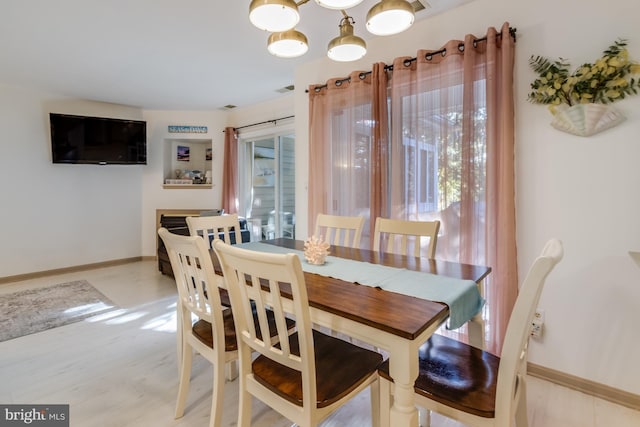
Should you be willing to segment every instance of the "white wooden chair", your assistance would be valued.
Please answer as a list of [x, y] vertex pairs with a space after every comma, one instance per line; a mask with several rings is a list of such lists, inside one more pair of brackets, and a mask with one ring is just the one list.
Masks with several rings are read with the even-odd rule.
[[[273, 254], [247, 250], [215, 240], [214, 249], [220, 261], [231, 300], [239, 344], [240, 367], [239, 386], [239, 410], [238, 427], [250, 426], [252, 395], [300, 426], [314, 426], [350, 399], [370, 385], [374, 424], [378, 424], [378, 391], [377, 368], [383, 360], [380, 354], [327, 335], [312, 329], [305, 281], [299, 258], [294, 254]], [[267, 310], [272, 310], [276, 318], [279, 342], [264, 340], [256, 331], [256, 327], [265, 323]], [[289, 336], [284, 326], [286, 317], [295, 317], [297, 332]], [[252, 361], [251, 350], [261, 354]], [[254, 312], [257, 312], [258, 322], [254, 321]]]
[[[192, 216], [185, 219], [191, 236], [199, 236], [203, 238], [208, 248], [212, 249], [213, 240], [222, 237], [223, 241], [234, 243], [242, 241], [239, 219], [237, 214], [232, 214], [228, 215], [218, 215]], [[234, 380], [238, 374], [237, 361], [234, 360], [226, 365], [226, 379], [230, 381]], [[230, 303], [226, 297], [221, 300], [223, 308], [229, 307]]]
[[[433, 259], [435, 257], [440, 221], [415, 221], [391, 219], [378, 217], [375, 221], [373, 251], [393, 253], [404, 255], [411, 254], [417, 257], [421, 256], [421, 237], [429, 237], [429, 243], [427, 251], [427, 257]], [[413, 245], [413, 251], [409, 250]]]
[[[514, 419], [517, 427], [527, 427], [526, 392], [527, 351], [532, 321], [546, 278], [563, 256], [563, 245], [558, 239], [548, 241], [539, 257], [535, 260], [522, 285], [508, 324], [502, 351], [499, 357], [463, 343], [435, 334], [419, 350], [419, 374], [414, 387], [416, 404], [472, 427], [511, 427]], [[388, 426], [390, 402], [392, 387], [387, 360], [379, 370], [381, 385], [381, 418], [383, 426]]]
[[[226, 378], [230, 381], [238, 377], [236, 363], [238, 356], [234, 321], [231, 309], [223, 307], [218, 287], [223, 285], [223, 278], [215, 273], [209, 251], [203, 239], [197, 236], [183, 236], [170, 233], [166, 228], [160, 228], [158, 232], [167, 248], [178, 290], [177, 329], [178, 360], [180, 376], [179, 389], [175, 417], [179, 418], [183, 416], [189, 388], [193, 350], [214, 364], [213, 401], [210, 420], [211, 426], [219, 426], [220, 420], [223, 386], [222, 373], [226, 365]], [[278, 338], [273, 313], [267, 313], [269, 336]], [[296, 323], [288, 318], [284, 327], [290, 332], [294, 330]], [[194, 315], [198, 320], [193, 322]]]
[[[161, 228], [158, 232], [167, 249], [178, 290], [178, 333], [180, 376], [178, 395], [175, 413], [175, 419], [183, 416], [190, 383], [192, 359], [194, 350], [211, 362], [214, 368], [213, 379], [213, 397], [210, 418], [210, 427], [219, 426], [221, 421], [223, 391], [224, 387], [224, 370], [225, 364], [238, 358], [237, 346], [233, 317], [229, 309], [223, 311], [218, 288], [222, 278], [215, 273], [209, 252], [204, 240], [195, 236], [183, 236], [170, 233], [167, 229]], [[198, 319], [194, 324], [192, 314]]]
[[365, 218], [361, 216], [342, 216], [323, 214], [318, 214], [316, 219], [315, 236], [318, 237], [322, 236], [324, 241], [333, 245], [358, 248], [360, 244]]
[[211, 249], [213, 240], [217, 238], [222, 234], [222, 240], [233, 244], [242, 242], [240, 224], [239, 219], [237, 214], [229, 214], [231, 215], [208, 216], [192, 216], [186, 218], [187, 225], [191, 236], [202, 236], [210, 250]]

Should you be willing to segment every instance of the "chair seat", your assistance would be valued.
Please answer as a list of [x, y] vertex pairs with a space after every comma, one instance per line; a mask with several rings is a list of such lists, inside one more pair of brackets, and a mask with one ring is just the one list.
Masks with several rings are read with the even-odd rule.
[[[317, 407], [321, 408], [331, 405], [347, 394], [368, 378], [375, 371], [382, 361], [382, 357], [379, 353], [362, 348], [337, 338], [329, 336], [313, 329], [313, 334], [315, 353], [317, 390]], [[255, 379], [270, 390], [287, 400], [299, 406], [303, 406], [302, 395], [302, 381], [300, 372], [289, 368], [261, 355], [253, 363], [253, 371]], [[290, 337], [291, 353], [299, 355], [298, 333], [294, 333]]]
[[[486, 418], [495, 418], [496, 388], [500, 358], [494, 355], [453, 339], [435, 334], [424, 344], [419, 349], [419, 374], [415, 384], [415, 392], [427, 398], [462, 411]], [[386, 360], [379, 369], [379, 375], [392, 382], [389, 372], [389, 364]]]
[[[223, 313], [224, 331], [225, 339], [225, 351], [236, 351], [238, 347], [235, 333], [235, 329], [233, 317], [231, 310], [224, 310]], [[194, 336], [201, 342], [209, 347], [213, 347], [212, 327], [211, 323], [201, 319], [194, 323], [192, 328]]]
[[[223, 310], [223, 316], [225, 339], [225, 352], [234, 351], [238, 349], [234, 321], [231, 309]], [[210, 323], [204, 320], [200, 319], [193, 325], [192, 329], [195, 336], [204, 344], [210, 347], [213, 347], [213, 343], [212, 328]], [[277, 329], [275, 323], [275, 319], [272, 313], [268, 313], [267, 317], [268, 319], [271, 337], [277, 336]], [[287, 318], [286, 320], [288, 329], [291, 330], [295, 327], [295, 321]], [[254, 318], [256, 325], [258, 322], [257, 314]]]

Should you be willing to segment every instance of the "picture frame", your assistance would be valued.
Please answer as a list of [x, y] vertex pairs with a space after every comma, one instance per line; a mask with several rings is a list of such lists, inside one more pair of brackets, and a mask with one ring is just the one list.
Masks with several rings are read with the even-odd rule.
[[177, 161], [189, 161], [190, 159], [190, 147], [186, 146], [179, 146], [181, 145], [177, 146]]

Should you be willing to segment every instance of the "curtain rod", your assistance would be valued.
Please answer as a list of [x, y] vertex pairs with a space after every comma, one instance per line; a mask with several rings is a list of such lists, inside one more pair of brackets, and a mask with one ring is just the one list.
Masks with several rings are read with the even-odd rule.
[[[440, 54], [444, 56], [446, 53], [446, 48], [445, 48], [432, 52], [430, 52], [425, 55], [425, 59], [431, 60], [433, 56]], [[335, 83], [338, 87], [343, 83], [352, 81], [350, 76], [345, 78], [336, 80]], [[509, 34], [516, 42], [516, 28], [510, 27], [509, 30]], [[413, 62], [417, 60], [417, 56], [404, 61], [404, 66], [409, 66]], [[478, 42], [487, 41], [487, 36], [473, 40], [474, 48]], [[366, 71], [359, 74], [359, 79], [364, 79], [368, 75], [372, 73], [372, 71]], [[315, 92], [318, 92], [322, 89], [327, 87], [327, 83], [323, 85], [318, 85], [314, 87]], [[389, 65], [385, 65], [384, 70], [387, 71], [393, 71], [393, 64]], [[458, 43], [458, 49], [464, 49], [464, 43]], [[496, 34], [497, 37], [502, 37], [502, 32]], [[305, 93], [310, 92], [306, 88]]]
[[[235, 127], [232, 129], [236, 130], [259, 125], [271, 123], [275, 125], [278, 121], [281, 121], [287, 119], [293, 118], [296, 116], [292, 115], [275, 119], [271, 120], [264, 121], [256, 123], [245, 125], [239, 127]], [[225, 132], [223, 129], [223, 133]]]

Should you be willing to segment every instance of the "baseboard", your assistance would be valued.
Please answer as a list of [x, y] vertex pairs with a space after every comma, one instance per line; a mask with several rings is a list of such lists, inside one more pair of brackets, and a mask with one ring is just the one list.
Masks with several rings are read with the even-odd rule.
[[22, 281], [52, 275], [77, 272], [125, 264], [139, 261], [147, 259], [154, 260], [156, 257], [143, 257], [140, 256], [136, 257], [114, 260], [96, 263], [82, 265], [49, 270], [23, 274], [12, 276], [0, 277], [0, 284]]
[[535, 377], [596, 397], [636, 410], [640, 410], [640, 395], [638, 395], [588, 380], [528, 362], [528, 374]]

